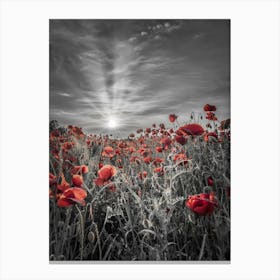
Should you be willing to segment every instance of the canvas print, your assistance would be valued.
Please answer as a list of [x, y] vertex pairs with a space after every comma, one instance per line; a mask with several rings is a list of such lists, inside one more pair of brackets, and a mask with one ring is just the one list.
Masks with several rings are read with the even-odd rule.
[[51, 19], [49, 23], [49, 236], [49, 262], [85, 261], [102, 262], [157, 262], [230, 261], [230, 231], [231, 227], [230, 190], [230, 19], [169, 19], [139, 20]]

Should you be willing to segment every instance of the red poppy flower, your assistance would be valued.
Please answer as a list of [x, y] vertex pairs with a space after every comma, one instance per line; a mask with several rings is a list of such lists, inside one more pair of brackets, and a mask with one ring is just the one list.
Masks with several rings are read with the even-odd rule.
[[64, 176], [65, 175], [61, 174], [61, 183], [57, 185], [57, 189], [63, 192], [68, 189], [70, 188], [70, 184], [66, 181]]
[[54, 130], [50, 133], [50, 137], [52, 141], [53, 139], [60, 136], [61, 134], [59, 130], [56, 129]]
[[114, 151], [112, 147], [111, 146], [107, 146], [105, 147], [104, 148], [102, 154], [102, 156], [107, 157], [108, 157], [112, 158], [114, 155]]
[[188, 159], [184, 153], [180, 153], [175, 155], [174, 156], [173, 160], [176, 162], [181, 162], [181, 164], [187, 164], [188, 160]]
[[171, 143], [171, 139], [168, 137], [163, 137], [165, 138], [161, 139], [160, 143], [164, 145], [164, 149], [167, 150], [169, 147]]
[[137, 129], [136, 133], [137, 132], [139, 134], [144, 131], [142, 130], [144, 129]]
[[155, 174], [156, 173], [159, 175], [163, 175], [164, 173], [164, 171], [163, 167], [157, 167], [153, 170]]
[[82, 165], [80, 166], [76, 166], [72, 167], [71, 173], [74, 174], [84, 174], [89, 172], [89, 170], [87, 166], [86, 165]]
[[71, 134], [75, 136], [76, 138], [80, 139], [85, 137], [85, 135], [82, 130], [81, 128], [74, 126], [70, 126], [72, 125], [68, 126], [68, 130], [69, 129]]
[[96, 185], [100, 187], [104, 185], [106, 181], [105, 181], [102, 179], [98, 177], [93, 180]]
[[157, 152], [162, 152], [163, 150], [163, 148], [159, 146], [158, 146], [155, 148]]
[[84, 206], [85, 205], [85, 201], [84, 200], [87, 196], [87, 194], [85, 190], [81, 188], [73, 187], [74, 188], [70, 188], [64, 191], [57, 201], [57, 205], [60, 207], [67, 207], [72, 205], [76, 203], [80, 204]]
[[220, 125], [219, 130], [223, 130], [231, 128], [230, 127], [230, 119], [226, 119], [226, 120], [221, 121]]
[[150, 133], [151, 132], [151, 128], [146, 128], [146, 133]]
[[56, 180], [57, 180], [56, 176], [51, 173], [49, 173], [49, 184], [50, 186], [56, 184]]
[[214, 193], [207, 194], [205, 193], [201, 193], [203, 194], [192, 195], [194, 196], [189, 196], [185, 203], [187, 207], [193, 211], [195, 213], [202, 215], [212, 214], [214, 210], [217, 205], [217, 202], [215, 198]]
[[106, 181], [107, 181], [117, 174], [117, 171], [115, 167], [110, 165], [104, 165], [98, 172], [98, 177]]
[[207, 104], [204, 106], [204, 111], [216, 111], [216, 106]]
[[212, 137], [216, 139], [218, 139], [218, 137], [216, 133], [214, 132], [210, 132], [208, 133], [207, 133], [204, 135], [204, 139], [206, 142], [210, 141]]
[[49, 189], [49, 196], [50, 198], [54, 198], [54, 194], [52, 190], [51, 189], [50, 187]]
[[63, 143], [62, 147], [63, 151], [69, 150], [70, 149], [75, 146], [75, 143], [73, 142], [66, 142], [64, 143]]
[[218, 120], [217, 119], [217, 118], [213, 112], [207, 112], [207, 114], [206, 119], [214, 121]]
[[164, 160], [163, 158], [157, 158], [159, 157], [155, 158], [153, 162], [155, 166], [156, 165], [159, 164], [165, 161]]
[[151, 157], [145, 157], [143, 160], [144, 162], [148, 164], [151, 163], [152, 159]]
[[138, 175], [139, 179], [143, 180], [141, 179], [146, 178], [148, 173], [145, 171], [141, 172], [139, 172]]
[[187, 138], [186, 137], [177, 135], [175, 138], [175, 139], [179, 144], [184, 145], [186, 144], [187, 140]]
[[128, 147], [127, 150], [127, 152], [132, 153], [136, 151], [137, 150], [133, 147]]
[[127, 144], [124, 142], [120, 142], [118, 145], [119, 148], [123, 148], [122, 149], [127, 147]]
[[75, 174], [72, 176], [72, 181], [73, 185], [75, 185], [77, 187], [81, 187], [83, 183], [83, 177], [79, 175]]
[[144, 148], [140, 148], [138, 151], [142, 156], [146, 157], [150, 152], [149, 150]]
[[169, 121], [172, 123], [176, 121], [174, 120], [176, 120], [178, 116], [177, 116], [174, 114], [170, 114], [169, 117]]
[[210, 185], [212, 187], [214, 185], [214, 181], [212, 177], [210, 175], [207, 179], [207, 183], [209, 187]]
[[141, 163], [141, 162], [140, 158], [136, 156], [132, 156], [131, 158], [130, 156], [130, 161], [131, 163], [135, 162], [139, 164]]
[[194, 124], [188, 124], [181, 127], [178, 129], [181, 130], [183, 132], [184, 132], [189, 135], [191, 135], [198, 136], [203, 134], [204, 132], [204, 130], [202, 126], [198, 124], [192, 123]]

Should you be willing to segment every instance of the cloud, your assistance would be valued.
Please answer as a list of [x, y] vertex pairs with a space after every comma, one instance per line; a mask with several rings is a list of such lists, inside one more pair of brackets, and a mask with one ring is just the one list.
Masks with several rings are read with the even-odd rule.
[[66, 97], [70, 97], [71, 95], [71, 94], [64, 92], [57, 92], [57, 96], [58, 95]]
[[[206, 103], [217, 105], [217, 117], [226, 118], [229, 114], [229, 57], [228, 26], [226, 22], [202, 21], [150, 20], [145, 21], [133, 20], [110, 21], [92, 20], [85, 21], [75, 20], [64, 20], [51, 23], [50, 34], [50, 119], [56, 119], [65, 125], [71, 124], [83, 127], [91, 133], [110, 133], [106, 125], [109, 117], [115, 115], [119, 120], [120, 127], [113, 134], [124, 136], [138, 127], [148, 127], [153, 123], [168, 122], [168, 114], [173, 113], [179, 115], [179, 119], [185, 121], [190, 111], [201, 112], [202, 106]], [[204, 40], [198, 40], [202, 35]]]
[[134, 35], [134, 37], [129, 38], [128, 42], [129, 40], [129, 42], [133, 42], [137, 40], [137, 39]]
[[146, 32], [141, 32], [141, 36], [145, 36], [149, 34]]

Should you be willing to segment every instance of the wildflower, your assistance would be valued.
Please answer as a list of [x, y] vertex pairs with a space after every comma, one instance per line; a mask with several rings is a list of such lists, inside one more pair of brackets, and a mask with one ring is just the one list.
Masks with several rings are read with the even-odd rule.
[[207, 179], [207, 183], [209, 187], [210, 185], [212, 187], [214, 185], [214, 181], [212, 177], [210, 175]]
[[98, 172], [98, 177], [103, 180], [106, 181], [107, 181], [113, 177], [117, 174], [117, 171], [115, 167], [111, 165], [104, 165]]
[[160, 146], [158, 146], [154, 149], [156, 149], [156, 151], [161, 153], [163, 150], [164, 149]]
[[165, 128], [165, 126], [162, 122], [159, 126], [160, 128], [164, 130]]
[[214, 132], [209, 132], [208, 134], [207, 132], [204, 136], [204, 140], [207, 142], [210, 140], [214, 139], [213, 138], [217, 140], [218, 138], [217, 134]]
[[216, 111], [216, 106], [207, 104], [203, 107], [204, 111]]
[[164, 173], [164, 171], [163, 167], [157, 167], [153, 170], [155, 174], [156, 173], [159, 175], [163, 175]]
[[199, 215], [203, 215], [212, 214], [217, 204], [216, 197], [215, 199], [214, 193], [207, 194], [205, 193], [200, 193], [202, 194], [198, 194], [190, 196], [189, 196], [185, 203], [187, 207], [193, 211], [193, 212], [198, 214]]
[[153, 160], [154, 165], [160, 164], [160, 163], [164, 162], [164, 159], [162, 158], [158, 158], [158, 157]]
[[183, 165], [181, 164], [187, 164], [188, 160], [188, 159], [184, 153], [178, 153], [180, 154], [175, 154], [173, 160], [175, 162], [182, 162], [179, 164]]
[[98, 176], [94, 181], [97, 186], [102, 186], [107, 184], [111, 182], [109, 180], [117, 174], [117, 171], [115, 167], [110, 165], [104, 165], [98, 172]]
[[185, 145], [187, 141], [186, 137], [177, 135], [175, 138], [175, 139], [179, 144], [184, 145]]
[[75, 174], [73, 175], [72, 176], [72, 181], [73, 185], [77, 187], [81, 187], [83, 183], [83, 177], [80, 175]]
[[84, 206], [85, 205], [85, 201], [84, 200], [87, 196], [87, 194], [85, 190], [81, 188], [73, 187], [74, 188], [69, 188], [64, 191], [60, 196], [57, 202], [57, 205], [60, 207], [67, 207], [77, 203]]
[[102, 156], [107, 157], [108, 157], [112, 158], [114, 155], [114, 151], [112, 147], [111, 146], [107, 146], [105, 147], [104, 148], [102, 154]]
[[227, 119], [222, 121], [221, 120], [220, 127], [217, 129], [222, 130], [229, 129], [230, 127], [230, 119]]
[[80, 166], [76, 166], [72, 167], [71, 173], [74, 175], [75, 174], [84, 174], [89, 172], [89, 170], [87, 166], [86, 165], [82, 165]]
[[150, 156], [149, 157], [145, 157], [143, 160], [144, 162], [148, 164], [151, 163], [152, 159]]
[[69, 150], [76, 145], [75, 144], [74, 142], [65, 142], [64, 144], [63, 142], [62, 149], [64, 151], [65, 151]]
[[57, 180], [56, 176], [51, 173], [49, 173], [49, 184], [50, 186], [56, 184], [56, 180]]
[[146, 178], [148, 173], [145, 171], [141, 172], [138, 173], [138, 178], [142, 180], [144, 179], [142, 178]]
[[165, 138], [161, 139], [160, 143], [164, 145], [164, 149], [167, 150], [169, 147], [171, 143], [171, 141], [169, 137], [163, 137]]
[[66, 181], [64, 176], [65, 175], [61, 174], [61, 183], [57, 185], [57, 189], [63, 192], [68, 189], [70, 188], [70, 184]]
[[203, 134], [204, 132], [204, 130], [202, 126], [198, 124], [192, 123], [194, 124], [188, 124], [183, 126], [178, 129], [182, 131], [181, 132], [188, 134], [186, 135], [191, 135], [198, 136]]
[[207, 114], [206, 119], [214, 121], [218, 120], [217, 119], [217, 118], [213, 112], [207, 112]]
[[171, 123], [175, 122], [175, 120], [179, 117], [174, 114], [170, 114], [169, 116], [169, 120]]

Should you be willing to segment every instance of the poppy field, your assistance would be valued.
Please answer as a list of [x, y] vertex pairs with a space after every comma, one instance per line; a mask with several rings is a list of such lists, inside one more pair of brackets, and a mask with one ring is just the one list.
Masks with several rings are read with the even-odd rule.
[[200, 114], [189, 114], [187, 121], [181, 121], [185, 118], [171, 113], [161, 124], [152, 124], [147, 128], [140, 128], [121, 139], [110, 135], [88, 134], [81, 128], [73, 125], [61, 126], [55, 121], [50, 122], [49, 141], [49, 261], [216, 261], [230, 260], [230, 119], [219, 121], [215, 114], [216, 106], [207, 104], [202, 109]]

